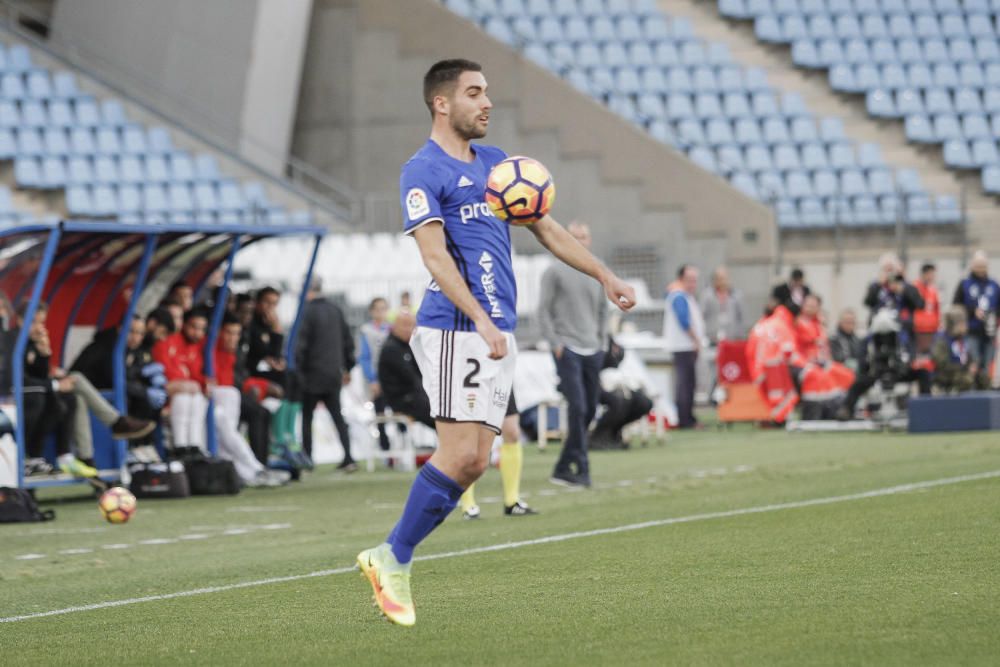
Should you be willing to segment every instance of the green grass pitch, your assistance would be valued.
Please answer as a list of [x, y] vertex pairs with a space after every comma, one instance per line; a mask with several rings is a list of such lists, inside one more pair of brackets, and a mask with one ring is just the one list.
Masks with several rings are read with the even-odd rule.
[[[413, 583], [418, 622], [412, 630], [391, 626], [371, 606], [369, 585], [355, 572], [344, 572], [360, 549], [381, 542], [397, 517], [412, 475], [389, 472], [343, 476], [324, 467], [291, 488], [246, 491], [239, 496], [139, 502], [138, 514], [124, 527], [102, 522], [93, 499], [79, 499], [82, 489], [43, 493], [41, 498], [58, 499], [56, 523], [0, 525], [0, 619], [220, 586], [223, 590], [0, 623], [0, 663], [6, 665], [202, 664], [389, 665], [611, 665], [998, 664], [1000, 654], [1000, 477], [982, 478], [892, 493], [712, 518], [700, 515], [844, 496], [912, 483], [1000, 470], [1000, 437], [993, 433], [919, 437], [896, 434], [799, 434], [741, 429], [672, 434], [666, 444], [592, 455], [594, 490], [566, 492], [545, 481], [557, 452], [526, 449], [524, 489], [541, 516], [513, 519], [501, 516], [499, 474], [491, 470], [477, 488], [484, 515], [480, 521], [463, 521], [457, 511], [417, 552], [423, 556], [523, 541], [517, 548], [461, 554], [414, 563]], [[533, 544], [542, 538], [686, 516], [693, 520]], [[338, 572], [271, 583], [254, 582], [327, 570]]]

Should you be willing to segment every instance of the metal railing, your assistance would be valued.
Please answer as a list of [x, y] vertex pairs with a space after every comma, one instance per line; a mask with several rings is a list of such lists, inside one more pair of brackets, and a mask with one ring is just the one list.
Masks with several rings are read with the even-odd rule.
[[[102, 58], [79, 44], [66, 41], [64, 35], [54, 42], [43, 39], [38, 30], [47, 33], [51, 30], [48, 18], [14, 0], [0, 0], [0, 27], [64, 65], [111, 91], [117, 96], [139, 107], [144, 111], [219, 153], [260, 179], [307, 202], [310, 212], [317, 221], [327, 224], [334, 222], [358, 223], [361, 219], [363, 208], [358, 196], [351, 188], [318, 169], [288, 154], [279, 155], [255, 137], [244, 135], [239, 138], [253, 150], [281, 162], [283, 178], [265, 170], [244, 157], [232, 140], [225, 139], [224, 121], [197, 113], [192, 97], [169, 93], [152, 81], [122, 65]], [[146, 91], [169, 105], [183, 107], [186, 113], [198, 115], [198, 127], [154, 105], [137, 91]]]

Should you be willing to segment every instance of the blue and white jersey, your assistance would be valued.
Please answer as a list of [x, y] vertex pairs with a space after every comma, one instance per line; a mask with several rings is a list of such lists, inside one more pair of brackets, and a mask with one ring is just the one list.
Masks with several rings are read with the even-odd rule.
[[[475, 159], [469, 163], [453, 158], [432, 140], [428, 141], [403, 167], [400, 182], [401, 203], [404, 217], [404, 232], [408, 234], [428, 223], [438, 220], [442, 223], [448, 249], [470, 290], [500, 330], [511, 332], [516, 328], [516, 286], [512, 264], [509, 224], [494, 215], [485, 202], [486, 181], [491, 168], [508, 156], [497, 147], [472, 145]], [[432, 279], [421, 303], [417, 317], [418, 325], [438, 329], [473, 332], [474, 326], [468, 317], [453, 305]]]

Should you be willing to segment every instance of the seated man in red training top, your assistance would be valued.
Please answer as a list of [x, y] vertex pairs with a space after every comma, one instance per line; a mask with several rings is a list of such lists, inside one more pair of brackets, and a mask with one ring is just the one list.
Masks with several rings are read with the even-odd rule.
[[214, 403], [214, 418], [220, 457], [232, 461], [239, 476], [247, 486], [277, 486], [288, 482], [291, 476], [288, 472], [268, 469], [257, 459], [249, 444], [240, 432], [239, 427], [241, 412], [242, 395], [236, 380], [239, 348], [243, 325], [234, 315], [226, 313], [215, 349], [215, 366], [218, 383], [209, 390]]
[[835, 403], [844, 396], [854, 380], [854, 373], [842, 364], [832, 361], [828, 337], [820, 312], [821, 300], [816, 294], [810, 294], [804, 299], [801, 311], [794, 324], [796, 344], [798, 377], [802, 402], [802, 419], [823, 419], [832, 417]]
[[153, 349], [154, 360], [163, 365], [167, 381], [166, 389], [169, 397], [170, 417], [174, 448], [197, 447], [204, 451], [206, 447], [206, 417], [208, 402], [207, 395], [209, 386], [215, 382], [205, 378], [203, 349], [208, 320], [206, 312], [200, 309], [193, 309], [184, 314], [181, 330], [156, 343]]
[[800, 314], [796, 317], [794, 325], [796, 341], [796, 349], [798, 353], [805, 361], [822, 364], [830, 359], [828, 338], [822, 320], [820, 311], [821, 301], [817, 295], [811, 294], [806, 296], [802, 304]]

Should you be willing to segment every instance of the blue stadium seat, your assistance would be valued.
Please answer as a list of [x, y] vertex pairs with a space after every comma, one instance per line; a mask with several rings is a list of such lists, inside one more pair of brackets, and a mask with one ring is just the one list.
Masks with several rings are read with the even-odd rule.
[[663, 96], [658, 94], [648, 93], [642, 93], [637, 98], [637, 110], [639, 114], [647, 118], [652, 119], [666, 117], [666, 109]]
[[714, 69], [707, 66], [701, 66], [693, 68], [692, 81], [695, 92], [709, 92], [713, 93], [720, 90]]
[[119, 136], [117, 130], [111, 127], [99, 127], [96, 132], [96, 152], [100, 154], [109, 155], [118, 155], [122, 150]]
[[906, 71], [903, 66], [897, 63], [890, 63], [882, 66], [880, 77], [882, 86], [891, 90], [897, 90], [910, 86]]
[[996, 62], [1000, 62], [1000, 44], [998, 44], [996, 39], [988, 36], [977, 37], [974, 41], [977, 60], [985, 63]]
[[1000, 113], [1000, 88], [995, 88], [991, 86], [984, 91], [983, 104], [984, 111], [991, 114]]
[[829, 161], [826, 149], [821, 143], [807, 143], [801, 147], [802, 168], [812, 171], [820, 170], [829, 168]]
[[895, 103], [896, 115], [901, 116], [905, 116], [917, 114], [921, 114], [925, 112], [922, 95], [916, 90], [910, 89], [898, 90], [895, 96]]
[[720, 171], [728, 176], [730, 176], [736, 172], [744, 172], [743, 156], [739, 148], [733, 145], [725, 145], [716, 147], [716, 162]]
[[536, 34], [539, 41], [545, 44], [553, 44], [563, 42], [563, 30], [561, 22], [556, 17], [543, 17], [538, 22]]
[[69, 155], [70, 151], [70, 147], [65, 130], [59, 127], [48, 127], [43, 130], [43, 137], [44, 154], [48, 156], [59, 157], [63, 157]]
[[693, 119], [683, 119], [676, 123], [675, 128], [675, 133], [681, 146], [698, 145], [705, 145], [707, 141], [704, 131], [700, 122]]
[[708, 171], [715, 173], [719, 170], [713, 153], [710, 149], [700, 146], [696, 146], [689, 151], [688, 156], [695, 164]]
[[691, 119], [695, 117], [694, 107], [690, 96], [686, 94], [676, 93], [666, 96], [666, 113], [669, 118], [676, 121], [684, 119]]
[[91, 161], [89, 158], [81, 156], [72, 156], [67, 159], [66, 165], [67, 179], [67, 183], [75, 185], [88, 184], [94, 181], [94, 176]]
[[882, 87], [892, 88], [882, 82], [879, 69], [876, 65], [868, 63], [865, 63], [855, 66], [855, 76], [856, 84], [861, 91], [869, 90]]
[[716, 42], [710, 42], [706, 47], [706, 62], [715, 67], [720, 67], [732, 63], [732, 58], [728, 46], [722, 43]]
[[978, 63], [966, 62], [959, 65], [959, 85], [963, 87], [976, 88], [981, 88], [985, 86], [986, 81], [983, 69]]
[[992, 133], [989, 122], [986, 116], [980, 113], [965, 114], [961, 119], [962, 131], [963, 135], [967, 140], [982, 139], [992, 139]]
[[896, 171], [896, 183], [899, 190], [907, 194], [913, 194], [923, 192], [924, 189], [918, 171], [908, 168], [901, 168]]
[[168, 212], [169, 208], [167, 196], [164, 186], [158, 183], [148, 183], [141, 188], [142, 200], [142, 211], [149, 213], [164, 213]]
[[623, 43], [617, 42], [609, 42], [604, 44], [601, 50], [602, 54], [603, 64], [613, 67], [620, 67], [628, 65], [637, 65], [630, 61], [628, 53]]
[[148, 154], [145, 159], [145, 169], [146, 181], [149, 183], [164, 183], [169, 181], [169, 171], [165, 155]]
[[102, 123], [107, 126], [120, 127], [128, 123], [126, 114], [122, 105], [119, 101], [113, 99], [102, 102], [100, 106]]
[[904, 123], [904, 129], [906, 137], [910, 142], [929, 144], [936, 143], [936, 140], [933, 128], [928, 117], [922, 114], [918, 115], [906, 116]]
[[981, 113], [983, 110], [982, 102], [977, 90], [969, 88], [959, 88], [954, 95], [954, 108], [956, 112], [960, 114], [975, 113]]
[[7, 69], [12, 72], [21, 73], [29, 71], [33, 68], [30, 52], [26, 46], [19, 44], [9, 47], [7, 55]]
[[578, 5], [576, 0], [552, 0], [551, 9], [552, 13], [556, 16], [563, 18], [575, 15], [578, 11]]
[[736, 143], [742, 146], [762, 145], [764, 142], [760, 127], [757, 121], [751, 118], [744, 118], [735, 120], [734, 127], [734, 136]]
[[22, 156], [17, 158], [14, 162], [14, 179], [17, 186], [21, 188], [36, 189], [41, 188], [43, 182], [40, 161], [33, 157], [26, 157]]
[[65, 162], [63, 158], [59, 157], [44, 157], [41, 163], [41, 173], [42, 183], [41, 187], [47, 189], [61, 189], [65, 188], [67, 181], [67, 176]]
[[906, 197], [906, 206], [907, 218], [909, 223], [924, 224], [934, 222], [935, 218], [935, 214], [933, 204], [929, 197], [925, 194], [913, 194]]
[[866, 169], [885, 166], [885, 162], [881, 154], [881, 150], [879, 144], [868, 142], [863, 142], [857, 145], [857, 165]]
[[529, 44], [525, 47], [523, 54], [526, 58], [543, 68], [551, 70], [556, 69], [547, 49], [539, 43]]
[[642, 125], [642, 120], [636, 108], [634, 101], [630, 96], [621, 94], [616, 94], [609, 97], [608, 102], [608, 106], [613, 112], [638, 125]]
[[760, 199], [760, 194], [757, 188], [755, 179], [749, 174], [742, 172], [737, 172], [730, 174], [731, 184], [746, 195], [755, 199]]
[[942, 147], [942, 154], [945, 164], [954, 169], [971, 169], [976, 165], [972, 158], [972, 154], [969, 150], [969, 146], [963, 139], [951, 139], [950, 141], [946, 141]]
[[1000, 194], [1000, 166], [990, 166], [983, 169], [981, 183], [983, 191], [989, 194]]
[[583, 70], [575, 69], [571, 69], [565, 76], [566, 80], [578, 90], [589, 96], [597, 96], [596, 92], [592, 90], [591, 82], [589, 77]]
[[[516, 37], [505, 20], [497, 16], [490, 16], [483, 22], [483, 30], [489, 35], [495, 39], [505, 44], [512, 45], [516, 43]], [[164, 212], [160, 208], [152, 212]]]
[[868, 63], [873, 61], [873, 57], [866, 40], [859, 38], [848, 40], [844, 43], [845, 62], [856, 64]]
[[717, 82], [721, 90], [732, 92], [742, 92], [746, 90], [743, 76], [743, 72], [741, 68], [729, 65], [731, 66], [722, 66], [717, 69]]
[[925, 91], [925, 109], [928, 114], [939, 114], [952, 113], [954, 109], [950, 92], [944, 89], [933, 88]]
[[872, 61], [877, 64], [887, 64], [899, 62], [899, 58], [893, 41], [889, 39], [876, 39], [871, 42], [870, 51]]
[[655, 63], [653, 51], [649, 44], [644, 41], [631, 41], [626, 47], [628, 59], [633, 65], [643, 67], [649, 66]]
[[602, 67], [590, 68], [590, 80], [592, 90], [600, 97], [606, 96], [613, 91], [615, 84], [614, 77], [610, 69]]
[[96, 152], [96, 146], [93, 133], [91, 129], [83, 127], [73, 127], [70, 131], [70, 153], [73, 155], [90, 155]]
[[167, 201], [168, 207], [171, 213], [192, 213], [194, 210], [194, 203], [191, 195], [190, 186], [186, 183], [175, 183], [169, 184], [167, 194]]
[[924, 14], [916, 16], [914, 22], [915, 35], [920, 38], [931, 38], [938, 37], [942, 35], [941, 27], [936, 16]]
[[701, 93], [695, 96], [694, 101], [695, 115], [704, 121], [712, 119], [725, 118], [718, 96], [711, 93]]
[[628, 42], [641, 40], [643, 36], [641, 25], [636, 16], [625, 15], [618, 18], [616, 24], [616, 31], [618, 39]]
[[67, 210], [71, 217], [86, 217], [94, 215], [94, 208], [90, 190], [86, 185], [70, 185], [66, 191], [66, 200]]
[[950, 139], [959, 139], [963, 138], [960, 124], [957, 117], [951, 114], [940, 114], [933, 117], [934, 136], [937, 142], [940, 143]]
[[723, 98], [723, 109], [726, 116], [732, 119], [752, 116], [752, 111], [747, 97], [743, 93], [737, 92], [727, 92]]
[[893, 118], [899, 115], [894, 104], [893, 97], [889, 91], [881, 89], [869, 90], [866, 95], [866, 107], [869, 114], [875, 117], [886, 118]]
[[110, 216], [116, 214], [118, 207], [118, 203], [115, 189], [110, 185], [102, 184], [98, 184], [91, 187], [93, 211], [94, 216]]
[[845, 169], [840, 172], [839, 189], [839, 194], [846, 196], [852, 197], [860, 195], [866, 195], [868, 192], [867, 183], [863, 172], [858, 169]]
[[809, 34], [812, 39], [816, 40], [836, 37], [835, 27], [833, 22], [829, 16], [825, 15], [815, 15], [809, 18], [808, 23]]
[[764, 118], [781, 116], [777, 100], [772, 92], [768, 91], [761, 91], [753, 94], [751, 98], [751, 103], [754, 114], [759, 118]]
[[77, 98], [74, 102], [73, 109], [74, 107], [75, 124], [81, 127], [93, 128], [98, 126], [101, 122], [99, 108], [96, 102], [91, 98]]
[[829, 159], [831, 167], [838, 169], [846, 169], [855, 167], [857, 163], [854, 152], [854, 148], [851, 144], [845, 143], [834, 143], [829, 148]]
[[837, 37], [841, 39], [849, 39], [862, 37], [863, 33], [861, 24], [856, 16], [849, 14], [839, 14], [835, 20], [835, 32]]
[[142, 155], [147, 151], [146, 136], [144, 131], [140, 126], [134, 125], [125, 125], [121, 131], [121, 146], [123, 154], [134, 155]]
[[958, 201], [955, 197], [947, 195], [939, 195], [936, 199], [934, 207], [936, 221], [942, 223], [957, 223], [961, 221], [962, 215]]
[[46, 100], [52, 96], [52, 83], [49, 74], [47, 70], [34, 70], [26, 73], [26, 83], [25, 87], [26, 97], [38, 100]]
[[596, 16], [591, 20], [590, 29], [591, 38], [600, 43], [605, 43], [617, 39], [617, 31], [615, 26], [610, 17], [606, 16]]
[[134, 184], [138, 184], [144, 182], [145, 178], [142, 162], [140, 157], [136, 155], [123, 155], [119, 161], [119, 174], [121, 183]]
[[786, 194], [793, 198], [799, 199], [813, 196], [813, 189], [811, 180], [806, 172], [802, 171], [792, 171], [787, 173], [785, 180], [786, 188]]
[[168, 168], [170, 181], [187, 183], [195, 180], [195, 172], [194, 165], [189, 154], [185, 152], [176, 152], [168, 155]]
[[576, 53], [576, 65], [583, 68], [591, 68], [604, 66], [611, 63], [605, 63], [599, 47], [595, 43], [585, 42], [576, 45], [575, 51]]
[[988, 14], [971, 14], [968, 19], [967, 29], [970, 36], [978, 37], [995, 38], [996, 34], [994, 27]]
[[973, 163], [978, 167], [1000, 164], [1000, 152], [998, 152], [997, 144], [995, 138], [981, 138], [973, 141], [971, 158]]
[[883, 168], [875, 168], [867, 171], [868, 185], [869, 192], [877, 196], [893, 194], [895, 189], [891, 172], [887, 169]]
[[0, 95], [4, 99], [15, 101], [19, 101], [25, 97], [26, 93], [22, 77], [20, 74], [9, 72], [4, 74], [0, 79]]
[[866, 14], [862, 16], [861, 35], [868, 39], [873, 39], [887, 37], [890, 35], [888, 24], [882, 14]]
[[823, 117], [820, 122], [820, 127], [819, 132], [821, 140], [826, 143], [846, 141], [843, 125], [843, 121], [837, 117]]
[[618, 69], [615, 75], [615, 89], [617, 93], [625, 95], [634, 95], [639, 93], [642, 89], [637, 71], [629, 67]]
[[754, 29], [756, 37], [763, 42], [774, 43], [782, 43], [786, 41], [784, 35], [781, 24], [777, 16], [769, 14], [757, 17], [754, 23]]
[[36, 128], [23, 127], [15, 132], [15, 141], [16, 153], [18, 157], [38, 157], [44, 154], [44, 144], [40, 133]]
[[693, 85], [688, 70], [682, 67], [673, 67], [667, 70], [667, 89], [672, 91], [693, 93]]
[[643, 90], [648, 93], [663, 94], [668, 90], [667, 82], [662, 70], [658, 67], [646, 67], [641, 70], [640, 75], [640, 82]]
[[791, 142], [791, 139], [786, 122], [780, 118], [767, 118], [763, 123], [762, 128], [764, 141], [772, 146], [778, 144]]
[[9, 100], [0, 100], [0, 127], [7, 128], [16, 128], [22, 125], [20, 111], [17, 104]]
[[990, 117], [990, 122], [992, 134], [996, 137], [1000, 137], [1000, 113], [993, 113]]
[[650, 134], [656, 139], [671, 146], [677, 146], [678, 141], [669, 123], [665, 121], [657, 120], [651, 123], [649, 127]]
[[920, 44], [916, 39], [910, 38], [897, 38], [897, 54], [899, 61], [906, 64], [921, 63], [925, 61], [923, 50]]
[[52, 78], [52, 97], [56, 99], [67, 100], [75, 98], [80, 94], [77, 87], [76, 78], [73, 73], [66, 71], [57, 71]]
[[661, 66], [674, 66], [680, 64], [680, 58], [678, 50], [675, 44], [669, 41], [660, 41], [655, 43], [653, 49], [654, 61]]
[[933, 66], [933, 86], [940, 88], [954, 88], [958, 86], [959, 80], [957, 68], [950, 62], [948, 63], [938, 63]]
[[64, 128], [72, 127], [75, 123], [71, 106], [66, 100], [50, 100], [48, 104], [48, 117], [49, 125], [53, 127]]
[[923, 43], [924, 59], [930, 63], [944, 63], [949, 62], [949, 56], [946, 43], [942, 39], [934, 38], [928, 38]]
[[671, 35], [670, 28], [665, 19], [661, 16], [646, 16], [642, 23], [642, 30], [644, 38], [649, 41], [664, 41], [669, 39]]
[[855, 76], [854, 69], [851, 65], [844, 63], [839, 63], [834, 65], [829, 69], [828, 78], [829, 84], [834, 90], [844, 92], [854, 93], [863, 92], [865, 88], [859, 85]]
[[967, 38], [953, 38], [948, 40], [949, 55], [952, 60], [957, 63], [977, 63], [977, 59], [973, 42]]
[[744, 70], [745, 89], [751, 92], [765, 91], [770, 90], [770, 85], [767, 80], [766, 72], [762, 68], [756, 67], [749, 67]]
[[790, 131], [793, 142], [799, 144], [817, 142], [819, 141], [819, 136], [816, 127], [815, 122], [811, 116], [801, 116], [790, 120]]
[[832, 224], [827, 211], [820, 200], [810, 196], [800, 199], [798, 206], [800, 225], [804, 227], [826, 227]]
[[23, 127], [42, 128], [49, 124], [48, 115], [44, 104], [36, 100], [26, 100], [21, 102], [21, 123]]
[[812, 179], [816, 196], [823, 198], [831, 197], [839, 193], [839, 182], [836, 175], [833, 171], [826, 169], [812, 171]]
[[782, 198], [786, 196], [785, 182], [780, 172], [774, 171], [766, 171], [757, 174], [757, 181], [758, 191], [765, 200], [771, 200], [777, 198]]
[[841, 41], [830, 37], [830, 39], [821, 40], [817, 48], [819, 61], [822, 67], [826, 67], [838, 63], [846, 62], [847, 60]]
[[720, 0], [719, 5], [719, 12], [724, 16], [737, 19], [747, 19], [753, 16], [748, 12], [745, 0]]
[[118, 208], [118, 214], [134, 214], [142, 211], [142, 195], [139, 187], [134, 184], [122, 184], [117, 188]]
[[811, 39], [802, 39], [793, 43], [791, 54], [792, 59], [795, 64], [801, 67], [812, 69], [820, 69], [824, 67], [828, 64], [823, 61], [815, 44]]
[[874, 197], [867, 195], [863, 195], [854, 198], [852, 204], [854, 211], [854, 216], [856, 224], [861, 225], [874, 225], [880, 223], [880, 213], [877, 202]]
[[781, 102], [781, 113], [787, 118], [793, 118], [805, 116], [809, 116], [810, 112], [806, 107], [805, 103], [800, 94], [793, 92], [787, 92], [782, 95]]
[[758, 172], [772, 170], [774, 167], [770, 151], [766, 146], [760, 145], [751, 145], [746, 148], [745, 153], [744, 165], [751, 172]]
[[694, 67], [707, 62], [707, 56], [704, 47], [701, 43], [690, 41], [682, 44], [679, 51], [680, 59], [682, 64], [688, 67]]
[[793, 144], [780, 144], [773, 147], [772, 152], [774, 169], [784, 172], [802, 169], [802, 165], [798, 149]]
[[94, 182], [102, 184], [117, 184], [121, 180], [117, 162], [115, 158], [106, 155], [102, 156], [98, 156], [93, 159], [94, 177]]
[[782, 199], [776, 202], [775, 209], [775, 213], [777, 220], [779, 226], [783, 228], [794, 228], [799, 226], [800, 222], [796, 205], [792, 200]]

